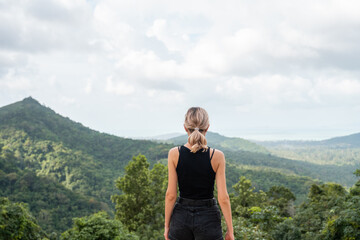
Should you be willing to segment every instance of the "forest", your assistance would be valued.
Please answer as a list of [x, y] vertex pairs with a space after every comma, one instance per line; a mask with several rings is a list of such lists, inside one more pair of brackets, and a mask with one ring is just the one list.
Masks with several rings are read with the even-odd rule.
[[[0, 239], [163, 239], [164, 205], [164, 198], [167, 182], [167, 173], [166, 160], [168, 150], [175, 145], [184, 143], [182, 139], [159, 142], [123, 138], [95, 131], [60, 115], [31, 98], [27, 98], [22, 101], [0, 108], [0, 192], [2, 213], [0, 217]], [[226, 171], [228, 188], [231, 199], [236, 239], [360, 239], [360, 201], [360, 171], [356, 164], [357, 154], [354, 161], [342, 164], [327, 164], [309, 161], [293, 160], [278, 155], [271, 149], [243, 139], [225, 137], [215, 133], [209, 133], [208, 139], [210, 146], [223, 149], [227, 160]]]
[[[317, 184], [312, 184], [308, 193], [307, 199], [298, 206], [294, 206], [295, 195], [287, 188], [283, 186], [273, 186], [267, 191], [256, 191], [250, 180], [242, 175], [237, 183], [233, 185], [234, 192], [230, 194], [235, 234], [236, 239], [341, 239], [360, 239], [360, 180], [348, 191], [340, 185], [335, 183]], [[133, 157], [125, 168], [125, 175], [117, 179], [115, 185], [122, 194], [114, 194], [111, 198], [115, 205], [115, 210], [112, 216], [105, 211], [101, 210], [87, 216], [74, 218], [72, 226], [59, 235], [55, 232], [47, 233], [40, 227], [37, 221], [29, 211], [27, 204], [15, 202], [11, 202], [8, 198], [1, 198], [1, 225], [0, 238], [5, 239], [126, 239], [162, 239], [164, 218], [163, 212], [164, 206], [164, 199], [167, 183], [166, 166], [159, 163], [155, 164], [151, 170], [150, 165], [144, 154]], [[2, 168], [8, 169], [13, 166], [3, 166], [9, 156], [2, 153], [1, 158]], [[89, 204], [86, 200], [75, 209], [81, 211], [82, 204]], [[2, 173], [2, 184], [9, 175]], [[360, 168], [353, 173], [360, 178]], [[227, 229], [223, 220], [223, 230]], [[64, 209], [65, 212], [72, 209]]]

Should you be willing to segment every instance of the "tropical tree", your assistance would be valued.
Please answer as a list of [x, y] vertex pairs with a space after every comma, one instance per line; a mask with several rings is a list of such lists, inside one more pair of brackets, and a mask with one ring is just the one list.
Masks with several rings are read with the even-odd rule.
[[121, 223], [117, 220], [111, 219], [107, 213], [103, 211], [99, 212], [86, 217], [80, 218], [74, 218], [74, 224], [72, 228], [61, 234], [61, 239], [64, 240], [125, 240], [137, 240], [138, 238], [136, 235], [128, 233], [123, 227]]
[[293, 203], [296, 199], [295, 195], [287, 188], [283, 186], [272, 186], [266, 193], [269, 200], [269, 204], [275, 206], [279, 209], [279, 213], [281, 216], [288, 217], [294, 215], [294, 210]]
[[36, 222], [35, 218], [29, 213], [28, 206], [24, 203], [13, 203], [9, 201], [9, 199], [1, 197], [0, 200], [0, 239], [11, 239], [36, 240], [40, 239], [45, 236], [44, 232]]
[[149, 169], [149, 163], [144, 155], [138, 155], [131, 160], [125, 168], [125, 175], [116, 180], [116, 187], [121, 191], [121, 195], [113, 195], [112, 200], [115, 204], [116, 211], [115, 215], [116, 219], [120, 220], [129, 231], [134, 231], [141, 235], [141, 239], [156, 239], [163, 238], [162, 233], [164, 221], [163, 210], [164, 212], [164, 199], [166, 188], [167, 171], [165, 166], [161, 164], [155, 164], [152, 170]]

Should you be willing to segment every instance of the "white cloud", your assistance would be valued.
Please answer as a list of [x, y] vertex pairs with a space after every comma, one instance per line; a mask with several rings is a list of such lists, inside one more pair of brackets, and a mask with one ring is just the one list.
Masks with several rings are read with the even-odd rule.
[[338, 93], [345, 95], [356, 95], [360, 94], [360, 82], [359, 80], [351, 79], [346, 79], [339, 81], [337, 80], [339, 79], [328, 79], [325, 81], [323, 80], [321, 85], [325, 91], [331, 94], [340, 94]]
[[91, 80], [88, 80], [84, 89], [85, 93], [90, 94], [91, 93], [93, 88], [93, 84]]
[[[179, 105], [203, 105], [220, 109], [224, 108], [248, 114], [254, 117], [243, 123], [251, 125], [267, 111], [277, 111], [279, 126], [287, 119], [289, 109], [305, 110], [304, 116], [315, 109], [324, 118], [335, 114], [340, 107], [349, 117], [359, 106], [360, 89], [358, 63], [360, 59], [360, 2], [355, 0], [286, 1], [248, 0], [234, 1], [166, 1], [162, 0], [138, 1], [101, 0], [97, 1], [75, 0], [0, 1], [0, 82], [2, 99], [10, 99], [27, 94], [42, 97], [42, 102], [52, 101], [53, 107], [59, 101], [80, 118], [88, 119], [88, 115], [74, 108], [72, 99], [76, 99], [76, 104], [97, 104], [97, 101], [116, 103], [110, 106], [129, 112], [127, 120], [118, 115], [118, 119], [132, 124], [131, 116], [140, 110], [152, 115], [161, 106], [179, 110]], [[299, 118], [294, 125], [307, 124]], [[214, 110], [214, 114], [220, 114], [222, 110]], [[224, 125], [230, 125], [224, 120], [219, 120]], [[127, 99], [119, 104], [118, 98]], [[102, 107], [103, 115], [116, 113], [107, 113]]]
[[135, 87], [132, 85], [125, 82], [121, 81], [114, 82], [112, 76], [109, 76], [106, 80], [106, 91], [110, 93], [114, 93], [118, 95], [130, 95], [135, 92]]
[[67, 105], [71, 105], [75, 103], [76, 101], [76, 99], [74, 98], [69, 97], [65, 96], [61, 96], [60, 98], [60, 102], [63, 104]]
[[6, 88], [11, 91], [12, 89], [12, 91], [28, 89], [32, 87], [31, 83], [29, 79], [16, 73], [15, 69], [10, 69], [6, 75], [2, 78], [0, 80], [0, 86], [4, 88]]
[[190, 40], [188, 35], [185, 33], [178, 32], [174, 31], [175, 30], [170, 27], [169, 27], [166, 20], [164, 19], [156, 19], [153, 24], [148, 30], [146, 34], [146, 36], [150, 37], [154, 37], [158, 39], [159, 41], [163, 42], [169, 51], [178, 51], [183, 52], [187, 47], [187, 42]]

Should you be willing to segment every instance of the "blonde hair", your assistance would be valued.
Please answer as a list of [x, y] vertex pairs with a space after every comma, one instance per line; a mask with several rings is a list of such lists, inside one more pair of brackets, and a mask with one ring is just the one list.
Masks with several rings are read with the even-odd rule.
[[209, 126], [209, 118], [208, 114], [205, 109], [204, 109], [200, 107], [191, 107], [187, 112], [185, 116], [185, 120], [184, 125], [190, 132], [188, 139], [189, 144], [193, 147], [191, 147], [191, 152], [196, 153], [198, 150], [203, 149], [203, 151], [206, 151], [208, 147], [207, 146], [207, 141], [204, 134], [203, 134], [207, 129]]

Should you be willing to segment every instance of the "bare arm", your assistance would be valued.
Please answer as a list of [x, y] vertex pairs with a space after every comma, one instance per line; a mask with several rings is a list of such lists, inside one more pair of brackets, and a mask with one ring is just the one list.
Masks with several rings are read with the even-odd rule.
[[[218, 163], [218, 165], [216, 173], [216, 182], [218, 194], [218, 201], [220, 205], [227, 227], [227, 235], [233, 235], [232, 215], [231, 210], [230, 199], [228, 194], [226, 185], [225, 168], [225, 158], [223, 153], [219, 151], [218, 150], [214, 157]], [[229, 239], [233, 239], [233, 237], [231, 238], [227, 238]]]
[[168, 239], [168, 235], [170, 222], [170, 219], [173, 209], [177, 196], [177, 176], [175, 162], [176, 164], [179, 155], [178, 152], [177, 148], [173, 148], [169, 151], [168, 158], [168, 187], [166, 192], [165, 201], [165, 229], [164, 233], [165, 239]]

